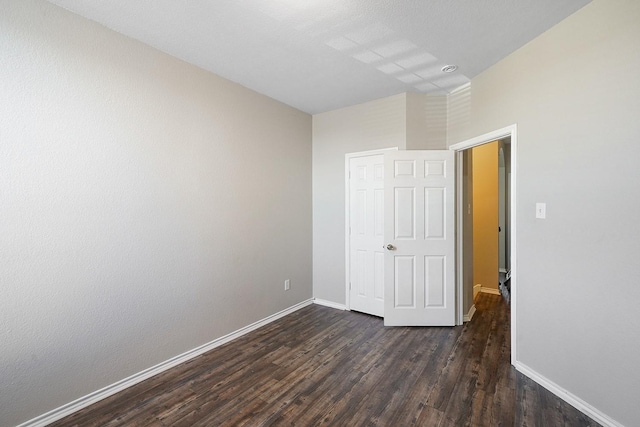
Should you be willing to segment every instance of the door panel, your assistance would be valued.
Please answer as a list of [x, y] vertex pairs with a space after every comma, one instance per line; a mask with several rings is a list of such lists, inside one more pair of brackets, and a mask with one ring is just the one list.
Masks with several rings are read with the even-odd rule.
[[385, 243], [392, 249], [385, 249], [385, 283], [384, 310], [385, 326], [453, 326], [455, 322], [455, 290], [454, 269], [455, 265], [454, 212], [454, 152], [446, 150], [412, 151], [414, 150], [385, 153]]
[[446, 211], [445, 204], [445, 193], [443, 188], [425, 188], [425, 202], [427, 210], [425, 216], [425, 239], [445, 239], [445, 215]]
[[394, 202], [395, 224], [395, 231], [394, 233], [395, 239], [404, 239], [413, 240], [415, 237], [415, 223], [414, 219], [415, 205], [415, 188], [395, 188], [395, 193], [393, 198]]
[[425, 256], [425, 303], [425, 307], [444, 307], [445, 287], [445, 276], [444, 272], [445, 262], [445, 257], [439, 256]]
[[416, 293], [415, 284], [415, 256], [396, 256], [394, 259], [394, 293], [393, 304], [394, 308], [415, 308], [415, 297]]
[[350, 225], [349, 244], [350, 250], [349, 257], [350, 285], [349, 291], [350, 309], [382, 317], [384, 312], [384, 249], [384, 155], [371, 155], [349, 159], [349, 217]]

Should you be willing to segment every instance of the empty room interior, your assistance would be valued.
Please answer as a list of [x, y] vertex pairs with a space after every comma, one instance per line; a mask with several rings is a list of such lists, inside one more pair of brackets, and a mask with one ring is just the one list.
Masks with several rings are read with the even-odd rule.
[[143, 425], [369, 425], [390, 426], [527, 425], [636, 426], [640, 424], [640, 323], [632, 312], [640, 300], [640, 188], [640, 3], [636, 0], [525, 0], [480, 2], [365, 0], [296, 1], [292, 0], [152, 1], [0, 0], [0, 426]]

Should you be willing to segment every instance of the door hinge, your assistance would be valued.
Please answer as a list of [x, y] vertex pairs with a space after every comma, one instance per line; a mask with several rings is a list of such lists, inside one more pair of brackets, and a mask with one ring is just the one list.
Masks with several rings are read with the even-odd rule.
[[353, 289], [352, 288], [352, 285], [350, 281], [349, 283], [349, 290]]

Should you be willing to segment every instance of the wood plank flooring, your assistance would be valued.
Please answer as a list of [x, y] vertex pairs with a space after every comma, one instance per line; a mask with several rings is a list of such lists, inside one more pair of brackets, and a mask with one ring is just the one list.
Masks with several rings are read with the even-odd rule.
[[509, 308], [499, 295], [480, 294], [476, 303], [477, 311], [472, 321], [460, 327], [448, 328], [384, 327], [380, 318], [354, 312], [346, 312], [316, 305], [307, 307], [229, 343], [136, 385], [56, 422], [50, 426], [319, 426], [599, 426], [595, 422], [516, 371], [510, 364]]

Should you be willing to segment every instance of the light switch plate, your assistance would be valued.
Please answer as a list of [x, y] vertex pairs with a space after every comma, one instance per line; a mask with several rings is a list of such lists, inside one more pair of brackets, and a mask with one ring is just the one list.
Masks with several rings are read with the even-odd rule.
[[543, 203], [540, 202], [536, 203], [536, 218], [541, 219], [545, 219], [546, 217], [546, 203]]

